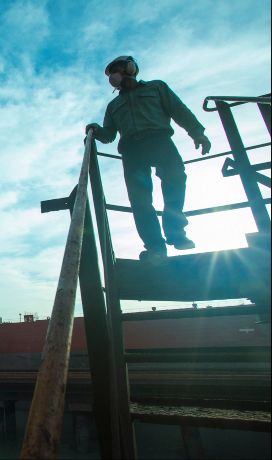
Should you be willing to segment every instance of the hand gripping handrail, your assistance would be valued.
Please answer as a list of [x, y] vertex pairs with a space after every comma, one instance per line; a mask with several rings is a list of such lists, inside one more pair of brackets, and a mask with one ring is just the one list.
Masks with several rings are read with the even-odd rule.
[[88, 174], [91, 150], [92, 129], [87, 136], [83, 161], [80, 174], [72, 217], [68, 235], [51, 317], [48, 329], [42, 356], [42, 361], [36, 383], [21, 453], [21, 459], [56, 459], [61, 433], [61, 427], [64, 408], [65, 389], [67, 380], [73, 325], [75, 300], [80, 263], [87, 195]]
[[234, 106], [250, 102], [261, 104], [271, 104], [271, 94], [267, 94], [262, 96], [256, 97], [251, 97], [229, 96], [209, 96], [205, 98], [203, 105], [203, 109], [208, 112], [217, 111], [217, 107], [211, 107], [213, 108], [208, 107], [208, 103], [209, 101], [213, 101], [232, 102], [229, 106]]

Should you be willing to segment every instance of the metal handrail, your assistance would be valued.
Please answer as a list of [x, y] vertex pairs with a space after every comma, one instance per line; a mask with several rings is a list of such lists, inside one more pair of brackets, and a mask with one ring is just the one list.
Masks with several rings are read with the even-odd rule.
[[250, 97], [228, 96], [209, 96], [205, 98], [203, 105], [203, 109], [208, 112], [217, 111], [217, 107], [212, 108], [208, 108], [208, 102], [211, 101], [215, 101], [234, 102], [231, 104], [229, 104], [230, 107], [247, 103], [251, 102], [252, 103], [271, 104], [271, 94], [266, 94], [266, 95], [255, 97]]
[[[205, 156], [198, 157], [190, 160], [186, 160], [182, 163], [186, 164], [189, 164], [202, 161], [205, 161], [220, 157], [225, 156], [232, 154], [232, 150], [228, 150], [230, 151], [227, 151], [216, 154]], [[246, 152], [248, 150], [252, 150], [260, 148], [267, 147], [271, 146], [271, 142], [266, 142], [264, 143], [258, 144], [246, 147], [245, 148]], [[101, 152], [97, 152], [97, 155], [103, 157], [115, 159], [119, 160], [123, 160], [121, 155], [114, 155], [106, 153]]]
[[83, 161], [80, 174], [72, 217], [68, 235], [51, 317], [42, 356], [42, 362], [37, 379], [21, 453], [21, 459], [56, 459], [61, 433], [61, 427], [64, 408], [64, 402], [72, 335], [75, 302], [80, 263], [87, 196], [88, 174], [91, 150], [92, 129], [87, 136]]
[[[233, 203], [226, 205], [209, 207], [209, 208], [196, 209], [183, 212], [188, 217], [218, 212], [226, 211], [250, 207], [250, 202], [240, 202], [238, 203]], [[217, 154], [195, 158], [190, 160], [184, 161], [184, 164], [189, 164], [202, 161], [205, 161], [229, 155], [233, 153], [231, 150], [230, 151], [222, 152]], [[107, 210], [128, 213], [132, 213], [131, 207], [126, 206], [122, 206], [111, 204], [107, 202], [104, 202], [104, 205]], [[251, 146], [245, 147], [246, 151], [260, 148], [265, 147], [271, 146], [271, 142], [263, 143]], [[98, 156], [120, 160], [123, 158], [119, 155], [113, 155], [101, 152], [97, 152]], [[270, 198], [264, 198], [264, 203], [268, 204], [272, 203]], [[267, 165], [268, 170], [270, 166], [271, 168], [271, 163], [262, 163], [260, 166]], [[162, 216], [162, 211], [158, 210], [156, 212], [157, 216]], [[257, 170], [258, 168], [258, 164], [252, 167]]]
[[[199, 216], [197, 215], [209, 214], [213, 213], [224, 212], [232, 210], [248, 208], [252, 205], [247, 201], [246, 202], [230, 203], [232, 204], [211, 207], [198, 209], [194, 210], [185, 211], [184, 214], [186, 217]], [[131, 207], [115, 205], [111, 204], [106, 204], [106, 209], [110, 211], [115, 211], [119, 212], [132, 213]], [[263, 198], [264, 204], [271, 204], [271, 198]], [[163, 215], [163, 211], [157, 210], [156, 213], [159, 217]]]

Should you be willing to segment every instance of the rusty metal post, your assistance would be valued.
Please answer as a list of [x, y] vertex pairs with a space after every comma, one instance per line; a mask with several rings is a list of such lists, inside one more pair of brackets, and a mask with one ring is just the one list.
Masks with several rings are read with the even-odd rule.
[[57, 453], [60, 440], [63, 412], [71, 343], [74, 309], [80, 262], [83, 234], [87, 193], [88, 175], [92, 132], [90, 129], [87, 139], [72, 218], [67, 240], [52, 313], [42, 356], [42, 362], [37, 379], [21, 453], [21, 459], [48, 459], [52, 460], [57, 458]]

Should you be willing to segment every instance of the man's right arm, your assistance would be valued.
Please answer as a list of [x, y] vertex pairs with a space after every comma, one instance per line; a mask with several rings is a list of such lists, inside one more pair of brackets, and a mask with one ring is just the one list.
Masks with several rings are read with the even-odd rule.
[[117, 131], [117, 130], [113, 122], [110, 112], [107, 107], [104, 119], [103, 126], [103, 127], [96, 123], [92, 123], [87, 125], [86, 128], [86, 134], [88, 133], [89, 129], [93, 129], [94, 133], [93, 134], [95, 139], [96, 139], [103, 143], [110, 143], [114, 141], [116, 137]]

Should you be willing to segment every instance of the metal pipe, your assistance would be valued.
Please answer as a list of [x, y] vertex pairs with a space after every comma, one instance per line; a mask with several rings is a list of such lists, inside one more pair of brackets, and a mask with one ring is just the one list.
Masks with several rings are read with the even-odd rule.
[[208, 103], [209, 101], [220, 102], [224, 102], [228, 101], [233, 103], [227, 105], [230, 107], [247, 103], [252, 103], [271, 104], [271, 94], [267, 94], [265, 95], [256, 97], [232, 96], [209, 96], [205, 98], [203, 105], [203, 109], [206, 111], [217, 111], [217, 106], [213, 108], [208, 108]]
[[66, 386], [72, 335], [74, 309], [80, 262], [87, 194], [88, 174], [91, 146], [92, 131], [90, 130], [87, 137], [84, 155], [73, 213], [68, 235], [60, 274], [51, 318], [48, 329], [42, 356], [42, 361], [36, 383], [21, 453], [21, 459], [56, 459], [60, 439]]
[[[218, 206], [214, 207], [198, 209], [198, 210], [185, 211], [184, 214], [187, 217], [197, 216], [200, 215], [212, 213], [223, 212], [231, 210], [246, 208], [252, 205], [248, 202], [242, 202], [238, 203], [234, 203], [227, 205]], [[106, 204], [106, 209], [110, 211], [124, 212], [128, 213], [132, 213], [131, 207], [120, 206], [118, 205]], [[263, 201], [264, 205], [271, 203], [271, 198], [264, 198]], [[162, 216], [163, 211], [156, 211], [157, 216]]]
[[[184, 164], [188, 164], [197, 162], [202, 161], [211, 160], [211, 159], [229, 155], [232, 154], [232, 151], [225, 151], [227, 152], [222, 152], [220, 153], [207, 156], [203, 156], [199, 157], [189, 160], [184, 161]], [[245, 150], [251, 150], [269, 146], [271, 146], [271, 142], [267, 142], [265, 143], [257, 144], [252, 146], [246, 147], [245, 146]], [[103, 157], [115, 159], [119, 160], [123, 160], [121, 155], [113, 155], [105, 153], [99, 152], [97, 152], [97, 155]]]

